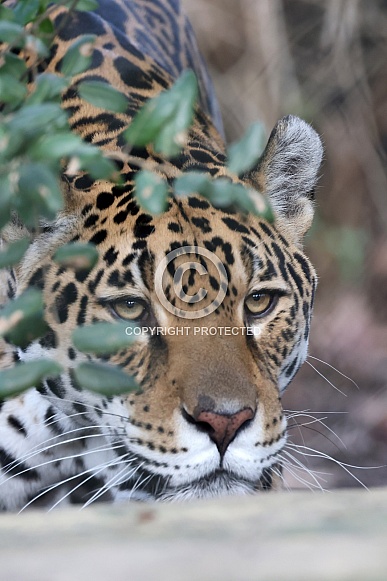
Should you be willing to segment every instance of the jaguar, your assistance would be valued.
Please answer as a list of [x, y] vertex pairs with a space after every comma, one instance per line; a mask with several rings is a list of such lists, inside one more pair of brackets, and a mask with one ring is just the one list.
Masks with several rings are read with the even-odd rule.
[[[314, 194], [323, 152], [320, 138], [309, 124], [292, 115], [277, 122], [255, 167], [238, 178], [227, 171], [224, 131], [212, 83], [179, 0], [101, 0], [93, 12], [71, 12], [59, 4], [49, 13], [57, 33], [45, 70], [60, 75], [60, 64], [69, 46], [84, 34], [96, 35], [90, 68], [74, 77], [62, 100], [73, 131], [110, 154], [116, 154], [121, 181], [95, 180], [83, 172], [64, 173], [62, 183], [65, 208], [54, 221], [42, 223], [41, 230], [29, 233], [32, 243], [19, 265], [7, 272], [1, 294], [11, 300], [33, 285], [43, 292], [48, 333], [13, 354], [15, 360], [24, 362], [42, 357], [54, 358], [64, 368], [59, 377], [50, 377], [18, 396], [0, 401], [0, 509], [14, 511], [30, 506], [54, 507], [72, 503], [87, 505], [97, 501], [171, 501], [236, 494], [249, 494], [281, 488], [283, 453], [287, 438], [287, 421], [280, 398], [306, 357], [316, 278], [314, 268], [303, 251], [303, 238], [312, 223]], [[130, 157], [119, 156], [125, 145], [122, 134], [145, 101], [170, 87], [186, 68], [194, 71], [198, 80], [199, 96], [191, 129], [180, 155], [164, 160], [151, 146], [131, 148]], [[195, 190], [181, 198], [171, 191], [166, 212], [156, 216], [143, 211], [135, 198], [134, 177], [142, 163], [152, 164], [170, 184], [185, 171], [195, 170], [241, 183], [270, 202], [275, 222], [234, 207], [217, 208]], [[111, 355], [85, 354], [73, 346], [72, 333], [77, 327], [100, 322], [124, 321], [143, 329], [135, 342]], [[134, 377], [141, 389], [127, 394], [107, 396], [80, 388], [72, 369], [89, 360], [117, 365]], [[119, 91], [128, 99], [126, 113], [111, 113], [82, 100], [76, 87], [81, 79], [104, 81]], [[99, 253], [98, 265], [89, 273], [58, 265], [52, 258], [57, 249], [71, 240], [95, 244]], [[16, 218], [3, 232], [4, 242], [25, 236], [25, 229]], [[11, 365], [7, 348], [3, 348], [2, 367]]]

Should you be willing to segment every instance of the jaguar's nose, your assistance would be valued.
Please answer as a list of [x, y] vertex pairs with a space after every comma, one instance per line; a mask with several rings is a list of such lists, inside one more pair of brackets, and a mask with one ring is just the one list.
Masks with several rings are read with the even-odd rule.
[[187, 415], [186, 419], [197, 426], [201, 431], [205, 431], [217, 446], [219, 453], [223, 456], [229, 445], [235, 437], [238, 432], [254, 417], [254, 412], [251, 408], [247, 407], [233, 414], [216, 413], [208, 411], [202, 411], [193, 417]]

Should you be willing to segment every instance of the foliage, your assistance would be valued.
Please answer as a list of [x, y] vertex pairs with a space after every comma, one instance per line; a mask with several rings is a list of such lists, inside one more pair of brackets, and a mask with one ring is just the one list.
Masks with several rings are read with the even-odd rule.
[[42, 379], [48, 376], [57, 376], [61, 371], [61, 366], [51, 359], [40, 359], [23, 363], [19, 363], [12, 368], [0, 371], [0, 392], [2, 398], [11, 397], [19, 394], [30, 387], [38, 385]]
[[[92, 10], [98, 6], [95, 0], [54, 1], [42, 0], [19, 0], [14, 7], [0, 6], [0, 92], [0, 229], [4, 229], [15, 216], [33, 233], [39, 233], [42, 225], [52, 222], [64, 206], [61, 182], [63, 172], [70, 174], [85, 171], [94, 179], [115, 180], [115, 164], [98, 149], [71, 132], [66, 112], [61, 107], [61, 95], [68, 89], [74, 77], [86, 71], [91, 64], [95, 36], [87, 34], [73, 42], [61, 62], [60, 75], [40, 71], [55, 37], [54, 27], [49, 16], [58, 3], [72, 10]], [[218, 207], [233, 205], [271, 220], [272, 214], [265, 199], [236, 181], [236, 177], [251, 169], [262, 152], [263, 136], [261, 124], [253, 125], [239, 143], [229, 147], [228, 177], [214, 179], [203, 173], [188, 172], [177, 178], [171, 187], [164, 176], [162, 164], [149, 166], [146, 161], [130, 156], [131, 147], [152, 146], [155, 152], [168, 159], [178, 155], [186, 144], [190, 127], [193, 121], [198, 89], [196, 78], [192, 71], [185, 71], [172, 87], [147, 102], [124, 132], [127, 145], [126, 159], [139, 167], [135, 178], [137, 202], [148, 212], [156, 215], [165, 211], [168, 195], [185, 196], [194, 192], [202, 194]], [[0, 311], [0, 336], [13, 345], [23, 348], [46, 331], [42, 292], [36, 289], [28, 289]], [[73, 333], [73, 343], [80, 351], [97, 354], [112, 353], [132, 343], [133, 339], [125, 334], [124, 329], [127, 325], [102, 323], [79, 328]], [[135, 381], [118, 368], [88, 361], [74, 370], [76, 381], [85, 388], [111, 394], [137, 388]], [[0, 397], [6, 397], [35, 385], [46, 376], [60, 373], [61, 368], [53, 362], [41, 360], [18, 364], [15, 368], [0, 372]], [[99, 108], [118, 113], [126, 113], [127, 98], [116, 89], [100, 81], [80, 80], [77, 89], [82, 98]], [[94, 267], [99, 257], [94, 245], [69, 243], [58, 249], [53, 258], [64, 267], [87, 272]], [[0, 254], [0, 268], [10, 267], [21, 260], [28, 248], [28, 238], [5, 245]]]

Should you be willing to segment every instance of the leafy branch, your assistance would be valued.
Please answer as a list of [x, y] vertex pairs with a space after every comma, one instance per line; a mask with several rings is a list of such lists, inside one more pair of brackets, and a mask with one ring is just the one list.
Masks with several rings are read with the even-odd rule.
[[[135, 178], [135, 194], [138, 204], [153, 215], [161, 214], [166, 208], [168, 196], [184, 197], [195, 193], [206, 197], [214, 206], [222, 208], [232, 204], [247, 212], [272, 220], [271, 208], [265, 198], [242, 183], [238, 177], [253, 168], [264, 149], [264, 134], [261, 124], [253, 124], [243, 138], [229, 147], [225, 178], [212, 178], [209, 174], [193, 171], [183, 173], [173, 181], [171, 190], [166, 178], [169, 166], [167, 162], [177, 156], [187, 144], [198, 94], [197, 79], [192, 71], [185, 71], [172, 87], [146, 102], [123, 133], [128, 146], [119, 152], [103, 152], [71, 131], [66, 113], [61, 107], [61, 96], [71, 84], [75, 76], [87, 71], [92, 59], [95, 35], [84, 35], [74, 41], [63, 58], [59, 75], [39, 71], [39, 66], [48, 55], [56, 32], [48, 15], [59, 5], [69, 8], [68, 18], [73, 10], [93, 10], [98, 6], [95, 0], [58, 1], [48, 5], [48, 0], [20, 0], [13, 8], [0, 6], [0, 103], [0, 227], [4, 235], [14, 213], [28, 229], [39, 233], [42, 219], [51, 222], [64, 207], [61, 183], [63, 173], [69, 175], [84, 171], [94, 179], [116, 180], [116, 159], [138, 168]], [[0, 310], [0, 336], [13, 345], [23, 348], [46, 332], [42, 292], [31, 287]], [[75, 329], [72, 339], [74, 345], [81, 353], [108, 354], [129, 346], [134, 340], [126, 335], [123, 323], [100, 323]], [[89, 362], [80, 364], [73, 372], [75, 380], [84, 388], [111, 395], [136, 388], [136, 382], [117, 366]], [[44, 377], [61, 374], [62, 368], [51, 360], [34, 360], [0, 372], [0, 398], [16, 394], [39, 383]], [[82, 80], [77, 83], [78, 95], [96, 107], [117, 113], [126, 113], [127, 99], [113, 87], [98, 81]], [[97, 264], [98, 252], [92, 244], [69, 243], [57, 250], [53, 258], [64, 267], [88, 272]], [[29, 246], [27, 238], [5, 245], [0, 254], [0, 268], [12, 267], [22, 259]], [[132, 147], [150, 146], [167, 161], [163, 164], [151, 158], [146, 161], [131, 154]]]

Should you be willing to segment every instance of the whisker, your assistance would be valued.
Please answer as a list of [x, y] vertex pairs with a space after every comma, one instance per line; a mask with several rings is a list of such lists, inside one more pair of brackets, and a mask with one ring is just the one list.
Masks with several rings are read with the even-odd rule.
[[[314, 418], [309, 421], [302, 422], [302, 423], [295, 421], [295, 423], [290, 424], [289, 423], [287, 427], [288, 429], [298, 427], [306, 427], [316, 423], [323, 423], [321, 422], [328, 418], [324, 417], [320, 419], [318, 418]], [[292, 419], [292, 420], [298, 418], [295, 414]], [[304, 414], [302, 414], [302, 417], [308, 417]]]
[[293, 462], [292, 466], [297, 469], [308, 472], [317, 476], [322, 478], [324, 482], [327, 482], [325, 478], [321, 477], [326, 476], [331, 476], [330, 472], [320, 471], [322, 470], [317, 470], [309, 468], [305, 464], [291, 454], [289, 450], [283, 450], [283, 453], [287, 452], [286, 453], [288, 457], [289, 461]]
[[[80, 510], [82, 510], [87, 507], [95, 501], [101, 496], [110, 490], [113, 486], [117, 486], [121, 483], [114, 482], [120, 479], [122, 473], [128, 473], [128, 463], [125, 463], [125, 467], [112, 477], [106, 482], [104, 484], [99, 490], [95, 492], [91, 498], [84, 504], [82, 506]], [[131, 469], [136, 471], [137, 468]]]
[[[313, 428], [305, 424], [301, 424], [298, 426], [297, 424], [289, 427], [302, 427], [317, 434], [328, 441], [329, 441], [340, 453], [341, 449], [334, 441], [321, 431], [315, 428]], [[305, 441], [303, 437], [303, 443], [305, 446]], [[344, 443], [344, 448], [348, 449], [347, 448]], [[336, 436], [334, 432], [332, 433]], [[341, 439], [337, 436], [340, 440], [341, 442]], [[326, 425], [327, 429], [329, 428]]]
[[94, 453], [107, 452], [111, 450], [122, 448], [122, 444], [118, 444], [120, 445], [114, 446], [98, 447], [94, 449], [79, 453], [52, 459], [35, 465], [17, 473], [7, 478], [0, 483], [4, 484], [8, 481], [25, 473], [28, 473], [31, 469], [35, 469], [50, 465], [60, 461], [82, 458], [86, 456]]
[[[110, 434], [105, 434], [98, 432], [94, 434], [81, 435], [81, 437], [72, 438], [64, 440], [61, 440], [43, 448], [39, 448], [36, 450], [37, 446], [34, 447], [33, 450], [25, 454], [14, 461], [4, 467], [8, 469], [3, 472], [4, 476], [9, 472], [17, 468], [21, 464], [33, 457], [47, 451], [59, 446], [87, 439], [99, 437], [106, 437]], [[55, 436], [42, 443], [46, 443], [60, 438], [64, 435], [66, 435], [87, 429], [92, 429], [99, 428], [107, 426], [89, 426], [85, 427], [74, 429], [67, 432], [60, 436]]]
[[320, 376], [330, 385], [338, 392], [345, 397], [347, 397], [347, 394], [346, 394], [342, 391], [329, 380], [314, 366], [308, 361], [306, 359], [306, 363]]
[[[336, 443], [334, 442], [323, 433], [317, 430], [312, 430], [314, 429], [307, 426], [314, 423], [318, 423], [322, 426], [336, 438], [345, 449], [347, 449], [347, 446], [337, 433], [324, 422], [327, 418], [327, 417], [320, 418], [316, 418], [315, 415], [302, 413], [300, 416], [301, 417], [311, 418], [313, 421], [300, 424], [297, 421], [295, 425], [302, 427], [306, 427], [311, 430], [315, 431], [325, 438], [331, 443], [339, 449]], [[292, 418], [294, 421], [298, 416], [295, 414]], [[292, 424], [287, 427], [289, 428], [294, 427]]]
[[311, 355], [307, 355], [309, 356], [307, 357], [315, 360], [323, 364], [332, 369], [340, 375], [349, 381], [359, 390], [360, 390], [360, 388], [358, 384], [351, 378], [343, 373], [335, 367], [327, 362], [316, 357]]
[[288, 446], [292, 448], [296, 452], [304, 456], [315, 457], [331, 461], [340, 467], [365, 489], [369, 490], [367, 486], [348, 469], [365, 470], [380, 468], [384, 468], [386, 466], [367, 467], [357, 466], [342, 462], [336, 459], [325, 453], [306, 446], [296, 445], [289, 443]]
[[[139, 465], [134, 467], [129, 470], [127, 464], [124, 468], [119, 474], [114, 477], [115, 481], [111, 483], [107, 486], [108, 483], [105, 484], [100, 491], [97, 491], [93, 498], [88, 501], [82, 506], [81, 510], [96, 500], [105, 493], [105, 491], [101, 492], [103, 488], [108, 492], [114, 487], [119, 487], [123, 483], [127, 482], [129, 479], [133, 478], [137, 471], [141, 469], [144, 466], [145, 462], [143, 462]], [[152, 477], [152, 475], [150, 475], [140, 483], [142, 484]], [[130, 500], [134, 491], [132, 488], [128, 500]], [[138, 481], [135, 482], [135, 487]], [[124, 472], [124, 474], [121, 473]]]
[[[273, 474], [274, 474], [281, 480], [282, 484], [288, 492], [289, 491], [292, 490], [291, 489], [288, 484], [284, 478], [283, 474], [282, 474], [281, 470], [278, 469], [274, 467], [272, 469]], [[280, 464], [282, 467], [283, 465], [283, 461], [280, 456], [278, 460]]]
[[[46, 494], [67, 483], [81, 476], [88, 474], [93, 470], [93, 473], [90, 478], [95, 476], [96, 472], [94, 472], [98, 467], [92, 467], [65, 479], [62, 480], [47, 488], [41, 492], [33, 498], [26, 504], [21, 509], [18, 514], [24, 511], [29, 506], [34, 502]], [[99, 469], [97, 472], [98, 473], [110, 465], [112, 465], [115, 463], [116, 459], [113, 461], [109, 461], [99, 465]], [[87, 480], [83, 481], [83, 483], [90, 479], [88, 478]]]
[[[295, 471], [296, 467], [291, 464], [288, 460], [284, 459], [280, 459], [281, 464], [284, 470], [288, 472], [295, 480], [312, 491], [318, 486], [310, 482], [303, 478]], [[290, 492], [291, 488], [286, 482], [286, 476], [282, 478], [283, 482], [286, 487]]]
[[[123, 415], [111, 412], [109, 412], [103, 409], [96, 404], [88, 404], [84, 402], [81, 402], [83, 406], [89, 408], [94, 411], [98, 410], [104, 414], [102, 415], [109, 415], [126, 421], [130, 421], [128, 417]], [[73, 404], [77, 404], [80, 402], [78, 401], [66, 398], [61, 398], [61, 401], [64, 402]], [[51, 399], [55, 401], [57, 400], [57, 396], [52, 396], [48, 394], [45, 394], [44, 397], [46, 399]], [[87, 414], [87, 412], [86, 412], [82, 412], [80, 413]]]
[[292, 415], [300, 415], [309, 414], [314, 413], [312, 414], [331, 415], [347, 415], [349, 411], [334, 410], [336, 411], [315, 411], [310, 409], [298, 410], [294, 410], [284, 409], [284, 414], [285, 412], [288, 418], [292, 417]]
[[[137, 480], [134, 484], [132, 489], [131, 492], [130, 498], [132, 497], [136, 490], [137, 490], [147, 482], [157, 475], [153, 474], [149, 474], [148, 476], [144, 477], [140, 474]], [[160, 476], [159, 478], [159, 484], [160, 482]]]
[[129, 500], [130, 499], [131, 499], [136, 491], [153, 477], [153, 475], [151, 474], [141, 480], [141, 476], [140, 475], [130, 492]]
[[296, 458], [287, 450], [283, 450], [283, 457], [286, 456], [292, 463], [292, 467], [295, 468], [297, 467], [306, 473], [311, 477], [315, 484], [315, 486], [321, 490], [324, 490], [320, 482], [316, 476], [317, 472], [311, 470], [304, 465], [300, 460]]
[[[122, 459], [130, 455], [127, 453], [119, 457], [118, 457], [112, 461], [99, 466], [98, 468], [93, 468], [86, 471], [77, 475], [77, 477], [81, 476], [84, 474], [89, 473], [92, 469], [93, 473], [81, 482], [79, 483], [70, 490], [56, 502], [50, 508], [48, 512], [50, 512], [55, 509], [55, 508], [75, 491], [85, 484], [85, 483], [94, 478], [104, 470], [112, 466], [118, 465], [125, 460]], [[65, 480], [62, 484], [66, 482]]]

